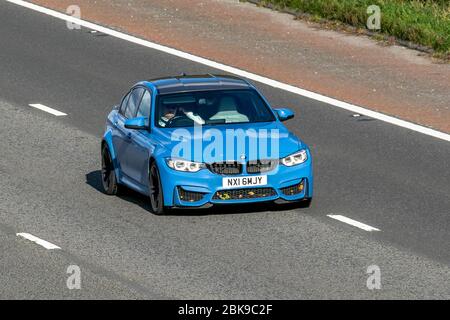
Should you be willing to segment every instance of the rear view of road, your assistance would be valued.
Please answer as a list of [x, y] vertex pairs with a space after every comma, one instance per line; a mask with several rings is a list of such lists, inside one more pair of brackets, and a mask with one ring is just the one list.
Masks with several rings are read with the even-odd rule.
[[[365, 117], [354, 117], [351, 113], [257, 83], [274, 105], [294, 107], [298, 116], [287, 125], [311, 145], [315, 162], [316, 196], [311, 209], [279, 210], [266, 206], [238, 207], [201, 211], [178, 211], [168, 216], [155, 216], [150, 213], [147, 199], [130, 191], [120, 197], [108, 197], [100, 191], [99, 146], [106, 115], [131, 85], [141, 79], [182, 73], [221, 73], [205, 66], [84, 29], [77, 31], [67, 29], [65, 22], [4, 2], [0, 2], [0, 112], [0, 151], [0, 243], [2, 254], [0, 258], [0, 298], [207, 298], [280, 299], [303, 298], [450, 298], [450, 163], [450, 146], [447, 142]], [[69, 265], [80, 266], [82, 280], [81, 289], [69, 290], [66, 285]], [[367, 268], [374, 264], [381, 270], [381, 289], [369, 290]], [[29, 233], [62, 248], [49, 250], [15, 235], [22, 232]], [[341, 220], [332, 219], [328, 215], [343, 216], [377, 229], [369, 231]], [[29, 104], [45, 106], [61, 113], [50, 113]]]

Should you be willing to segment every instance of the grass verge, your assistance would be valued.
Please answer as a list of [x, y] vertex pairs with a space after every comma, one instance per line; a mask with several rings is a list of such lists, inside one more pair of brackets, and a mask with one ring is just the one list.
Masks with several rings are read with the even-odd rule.
[[314, 18], [341, 22], [359, 28], [367, 28], [366, 24], [370, 14], [367, 13], [367, 8], [372, 5], [376, 5], [380, 7], [381, 11], [381, 28], [378, 32], [385, 35], [392, 36], [405, 41], [409, 41], [433, 49], [436, 55], [442, 58], [450, 58], [450, 0], [263, 0], [255, 2], [265, 5], [271, 5], [281, 9], [288, 9], [303, 13], [308, 13]]

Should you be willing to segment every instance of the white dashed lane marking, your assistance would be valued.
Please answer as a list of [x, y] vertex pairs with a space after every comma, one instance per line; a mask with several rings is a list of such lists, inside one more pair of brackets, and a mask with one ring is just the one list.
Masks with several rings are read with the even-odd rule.
[[17, 233], [16, 235], [23, 238], [33, 242], [47, 249], [47, 250], [60, 249], [62, 249], [60, 247], [53, 244], [28, 233]]
[[29, 106], [40, 110], [51, 114], [57, 116], [67, 116], [67, 114], [41, 104], [29, 104]]
[[364, 230], [369, 232], [376, 231], [380, 231], [380, 229], [373, 227], [368, 225], [349, 218], [341, 215], [326, 215], [331, 218], [348, 224]]

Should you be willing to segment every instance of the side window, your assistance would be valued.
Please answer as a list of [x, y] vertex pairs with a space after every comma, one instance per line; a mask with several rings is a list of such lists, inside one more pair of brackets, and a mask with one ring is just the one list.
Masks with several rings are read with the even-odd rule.
[[139, 108], [138, 107], [137, 117], [144, 117], [148, 118], [150, 114], [151, 103], [151, 99], [150, 92], [147, 90], [145, 90], [145, 92], [142, 98]]
[[128, 100], [128, 103], [124, 116], [128, 119], [134, 118], [136, 116], [137, 108], [139, 105], [144, 89], [142, 88], [137, 88], [132, 91], [132, 92]]
[[122, 100], [119, 110], [119, 113], [124, 116], [125, 115], [125, 111], [128, 101], [128, 100], [130, 96], [130, 91]]

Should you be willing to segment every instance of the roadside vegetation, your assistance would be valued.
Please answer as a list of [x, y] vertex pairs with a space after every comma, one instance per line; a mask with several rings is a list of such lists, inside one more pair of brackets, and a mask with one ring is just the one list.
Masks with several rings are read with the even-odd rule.
[[262, 0], [257, 2], [264, 5], [270, 5], [279, 9], [289, 9], [299, 13], [307, 13], [314, 20], [318, 21], [322, 19], [341, 22], [365, 30], [368, 17], [367, 8], [371, 5], [378, 5], [381, 10], [381, 30], [378, 31], [379, 35], [393, 36], [399, 39], [432, 48], [438, 57], [450, 58], [450, 0]]

